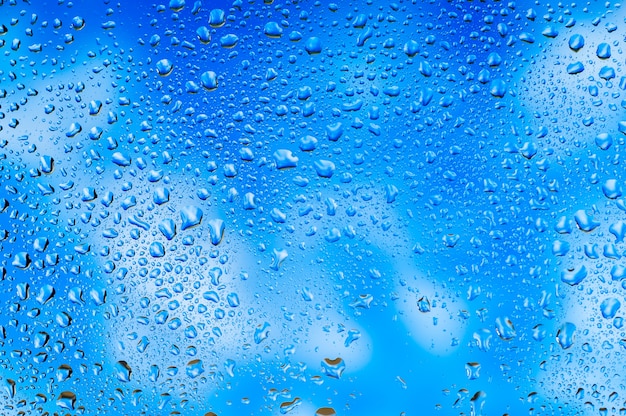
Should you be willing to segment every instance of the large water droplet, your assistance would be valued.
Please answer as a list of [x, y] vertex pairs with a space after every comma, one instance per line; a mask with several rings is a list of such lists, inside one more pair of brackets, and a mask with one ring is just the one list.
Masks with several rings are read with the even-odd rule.
[[574, 343], [575, 339], [576, 326], [572, 323], [566, 321], [558, 330], [556, 336], [557, 341], [563, 349], [567, 349], [571, 347]]
[[166, 59], [162, 59], [157, 62], [156, 66], [157, 72], [160, 76], [166, 76], [170, 75], [173, 70], [174, 66], [172, 62], [170, 60]]
[[114, 366], [114, 368], [115, 374], [118, 380], [122, 382], [129, 382], [131, 379], [132, 370], [131, 368], [126, 361], [118, 361]]

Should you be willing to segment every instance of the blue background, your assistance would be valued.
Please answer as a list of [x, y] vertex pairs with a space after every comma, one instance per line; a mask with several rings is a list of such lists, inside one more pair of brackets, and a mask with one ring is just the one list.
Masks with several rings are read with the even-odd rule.
[[[307, 414], [369, 415], [380, 414], [618, 414], [625, 406], [622, 371], [623, 327], [624, 177], [620, 152], [626, 130], [622, 42], [623, 10], [617, 3], [553, 4], [518, 2], [381, 2], [245, 1], [204, 3], [180, 0], [162, 4], [143, 2], [3, 2], [1, 12], [0, 112], [0, 294], [0, 412], [4, 414]], [[203, 26], [212, 40], [202, 43], [197, 32]]]

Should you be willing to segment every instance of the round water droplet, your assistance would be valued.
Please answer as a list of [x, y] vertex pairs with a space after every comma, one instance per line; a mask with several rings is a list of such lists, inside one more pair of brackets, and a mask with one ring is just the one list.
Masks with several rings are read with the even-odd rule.
[[611, 49], [609, 44], [607, 43], [600, 43], [597, 48], [596, 53], [597, 57], [601, 59], [607, 59], [611, 57]]
[[502, 62], [502, 58], [498, 53], [494, 52], [493, 52], [488, 55], [487, 60], [487, 64], [492, 67], [496, 67], [500, 65]]
[[196, 31], [196, 33], [198, 37], [198, 39], [201, 43], [206, 44], [210, 43], [212, 38], [210, 31], [206, 26], [200, 26]]
[[186, 374], [191, 378], [195, 378], [197, 377], [204, 372], [203, 363], [203, 361], [199, 359], [194, 359], [196, 360], [189, 361], [186, 367]]
[[569, 42], [569, 46], [572, 50], [577, 52], [578, 51], [584, 47], [585, 42], [583, 36], [579, 34], [575, 34], [570, 37]]
[[170, 60], [166, 59], [162, 59], [157, 62], [156, 66], [157, 72], [160, 76], [166, 76], [170, 75], [173, 70], [174, 66], [172, 62]]
[[169, 8], [174, 11], [177, 12], [181, 11], [185, 6], [185, 0], [170, 0], [169, 4]]
[[59, 366], [55, 373], [55, 377], [58, 382], [62, 382], [65, 381], [71, 377], [73, 371], [71, 367], [66, 364], [62, 364], [64, 365]]
[[210, 26], [214, 28], [216, 28], [220, 27], [224, 25], [226, 21], [226, 15], [223, 9], [214, 9], [210, 11], [210, 12], [208, 21]]
[[617, 298], [610, 297], [602, 301], [600, 308], [602, 315], [605, 319], [610, 319], [614, 318], [621, 306], [620, 302]]
[[310, 55], [318, 54], [321, 53], [322, 49], [322, 44], [321, 40], [317, 37], [311, 37], [306, 41], [305, 46], [305, 48], [306, 52]]
[[507, 85], [505, 81], [500, 79], [496, 79], [492, 81], [491, 82], [491, 83], [489, 91], [492, 96], [498, 98], [503, 98], [505, 95], [507, 91]]
[[75, 16], [71, 21], [71, 27], [76, 30], [80, 30], [84, 28], [85, 24], [85, 20], [81, 17], [79, 16]]
[[211, 71], [205, 71], [201, 76], [201, 83], [203, 87], [209, 91], [211, 91], [215, 90], [218, 86], [217, 74], [215, 72]]
[[149, 252], [152, 257], [158, 258], [163, 257], [165, 254], [165, 249], [163, 245], [159, 242], [154, 242], [150, 245]]
[[403, 50], [407, 56], [412, 57], [413, 57], [419, 53], [419, 44], [418, 42], [414, 40], [410, 40], [404, 45]]

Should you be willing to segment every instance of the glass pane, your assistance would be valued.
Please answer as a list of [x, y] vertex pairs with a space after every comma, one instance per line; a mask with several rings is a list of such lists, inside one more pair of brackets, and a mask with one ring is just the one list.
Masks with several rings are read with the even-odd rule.
[[0, 415], [397, 415], [446, 414], [485, 415], [626, 414], [622, 356], [626, 341], [623, 317], [626, 227], [622, 151], [626, 132], [623, 28], [626, 15], [619, 3], [448, 1], [171, 0], [160, 3], [127, 0], [45, 1], [0, 0], [0, 337]]

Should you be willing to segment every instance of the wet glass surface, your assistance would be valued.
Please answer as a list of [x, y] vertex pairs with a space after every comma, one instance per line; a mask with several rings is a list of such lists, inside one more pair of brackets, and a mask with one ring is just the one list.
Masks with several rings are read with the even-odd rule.
[[624, 172], [621, 151], [626, 135], [626, 79], [623, 50], [625, 11], [618, 2], [402, 1], [191, 1], [34, 1], [0, 0], [0, 384], [0, 414], [7, 415], [457, 415], [626, 415], [623, 356], [626, 340], [622, 306], [626, 286]]

